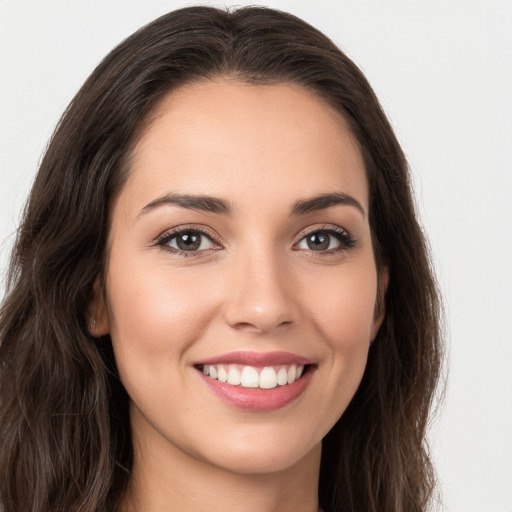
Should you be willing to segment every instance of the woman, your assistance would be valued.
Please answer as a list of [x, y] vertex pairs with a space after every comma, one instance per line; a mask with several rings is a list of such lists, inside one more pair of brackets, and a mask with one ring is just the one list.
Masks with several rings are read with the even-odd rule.
[[1, 311], [0, 498], [4, 511], [183, 510], [425, 511], [435, 481], [425, 445], [425, 431], [440, 364], [439, 304], [424, 239], [416, 220], [404, 155], [368, 83], [352, 62], [321, 33], [291, 15], [257, 7], [227, 11], [204, 7], [177, 10], [146, 26], [113, 50], [91, 75], [66, 111], [50, 143], [32, 190], [13, 255], [8, 292]]

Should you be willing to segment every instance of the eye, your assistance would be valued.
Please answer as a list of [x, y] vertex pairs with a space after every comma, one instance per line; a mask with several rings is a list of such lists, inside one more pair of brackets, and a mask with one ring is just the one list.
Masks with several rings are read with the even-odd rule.
[[212, 237], [200, 230], [194, 229], [185, 229], [168, 233], [167, 233], [160, 237], [156, 244], [172, 252], [186, 253], [190, 253], [206, 251], [212, 249], [217, 249], [221, 247], [212, 240]]
[[327, 229], [324, 229], [312, 231], [301, 239], [296, 246], [297, 249], [319, 252], [325, 251], [334, 252], [344, 250], [353, 247], [355, 242], [345, 230], [341, 228], [331, 228]]

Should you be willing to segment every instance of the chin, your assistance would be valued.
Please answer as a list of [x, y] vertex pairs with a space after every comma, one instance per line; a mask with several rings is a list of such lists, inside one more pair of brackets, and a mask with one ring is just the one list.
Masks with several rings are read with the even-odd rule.
[[216, 455], [210, 458], [212, 464], [231, 473], [247, 475], [262, 475], [275, 473], [288, 470], [306, 464], [320, 457], [321, 446], [321, 442], [311, 446], [284, 446], [282, 442], [281, 445], [263, 446], [256, 443], [251, 446], [242, 446]]
[[233, 473], [248, 474], [267, 474], [283, 471], [306, 462], [316, 456], [320, 457], [321, 443], [324, 431], [308, 431], [307, 425], [301, 425], [299, 421], [292, 425], [279, 421], [273, 424], [248, 425], [228, 428], [216, 435], [210, 435], [208, 443], [201, 448], [199, 443], [195, 443], [196, 457], [213, 465]]

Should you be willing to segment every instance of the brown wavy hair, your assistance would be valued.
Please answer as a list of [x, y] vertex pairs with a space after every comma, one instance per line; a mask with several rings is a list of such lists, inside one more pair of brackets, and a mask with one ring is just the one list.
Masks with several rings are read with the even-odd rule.
[[60, 121], [42, 161], [29, 198], [13, 252], [0, 320], [0, 501], [5, 512], [115, 511], [130, 477], [133, 457], [128, 414], [128, 397], [118, 377], [109, 337], [94, 339], [87, 329], [87, 310], [93, 294], [93, 284], [105, 266], [110, 204], [129, 174], [130, 153], [151, 111], [166, 94], [184, 84], [226, 75], [251, 83], [293, 83], [309, 89], [329, 103], [347, 120], [363, 151], [370, 193], [370, 222], [377, 267], [387, 266], [391, 275], [385, 299], [386, 318], [371, 349], [362, 382], [350, 405], [323, 442], [319, 498], [325, 512], [424, 512], [433, 494], [435, 479], [425, 440], [426, 430], [442, 359], [439, 300], [425, 239], [416, 217], [406, 159], [371, 87], [355, 64], [322, 33], [292, 15], [265, 8], [220, 9], [193, 6], [166, 14], [126, 39], [101, 62], [72, 101]]

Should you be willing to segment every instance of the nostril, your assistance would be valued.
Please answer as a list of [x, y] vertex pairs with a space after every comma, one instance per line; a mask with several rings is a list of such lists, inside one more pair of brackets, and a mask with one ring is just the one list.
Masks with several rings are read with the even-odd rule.
[[247, 322], [239, 322], [235, 324], [234, 327], [243, 330], [252, 329], [256, 330], [257, 328], [254, 324]]
[[[260, 327], [256, 324], [254, 324], [250, 322], [238, 322], [233, 325], [234, 329], [245, 330], [266, 330], [265, 326]], [[293, 325], [293, 321], [284, 321], [279, 323], [274, 327], [276, 328], [283, 327], [287, 327]]]

